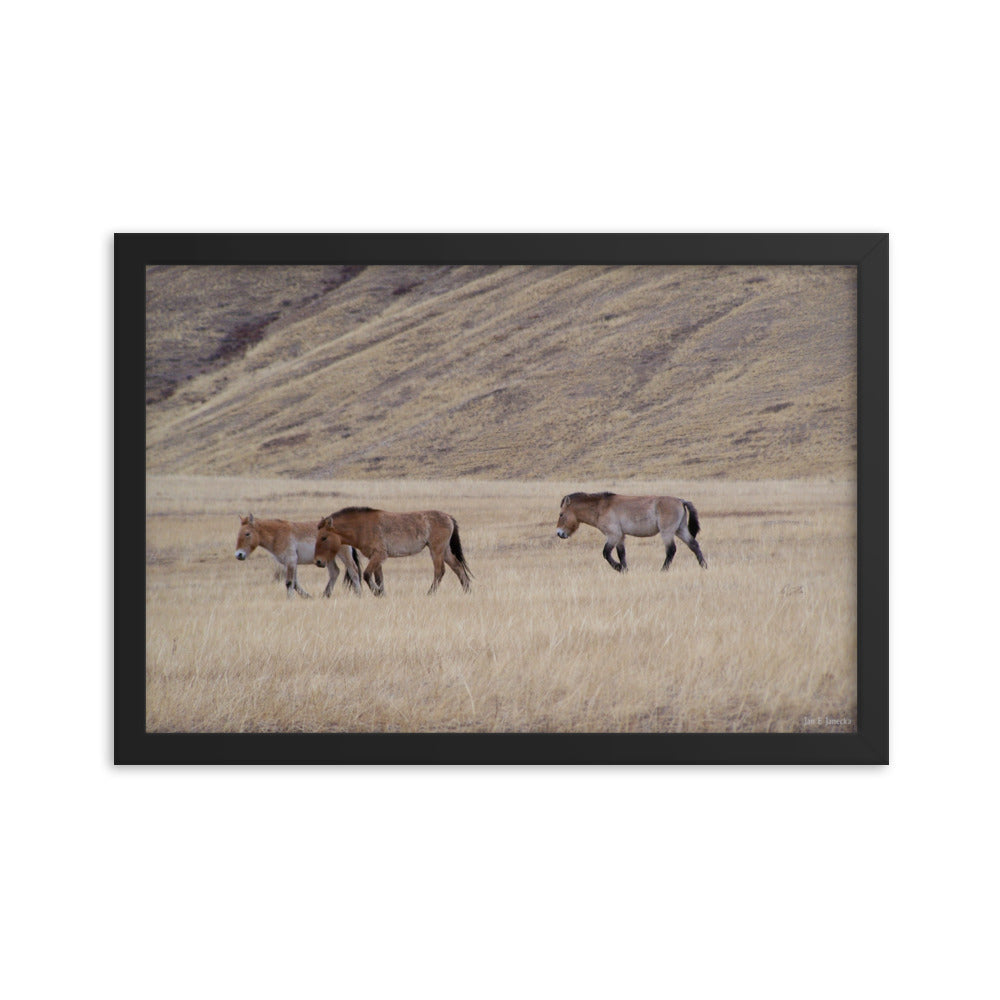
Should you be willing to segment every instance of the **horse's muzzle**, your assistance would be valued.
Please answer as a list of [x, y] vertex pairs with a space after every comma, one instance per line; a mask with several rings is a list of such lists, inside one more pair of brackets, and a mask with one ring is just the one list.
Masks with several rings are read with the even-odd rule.
[[315, 565], [320, 568], [325, 568], [326, 564], [325, 560], [319, 559], [315, 559]]
[[246, 559], [246, 554], [243, 552], [237, 552], [236, 555], [236, 559], [242, 561]]
[[559, 538], [566, 539], [568, 535], [565, 529], [559, 528], [556, 533]]

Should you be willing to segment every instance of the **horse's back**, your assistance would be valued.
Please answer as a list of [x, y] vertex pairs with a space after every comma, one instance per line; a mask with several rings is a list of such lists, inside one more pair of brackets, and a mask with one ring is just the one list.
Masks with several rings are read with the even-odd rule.
[[429, 525], [436, 528], [443, 528], [450, 531], [454, 524], [454, 518], [445, 512], [438, 510], [429, 510], [420, 512], [426, 516]]
[[680, 498], [669, 496], [661, 496], [655, 498], [657, 511], [663, 521], [671, 519], [682, 519], [684, 514], [684, 502]]
[[389, 555], [400, 556], [415, 554], [428, 545], [433, 545], [436, 540], [446, 541], [452, 532], [453, 520], [450, 515], [438, 510], [424, 510], [402, 513], [380, 512], [379, 527], [385, 547]]
[[680, 523], [683, 513], [683, 502], [677, 498], [666, 496], [631, 496], [615, 495], [608, 500], [608, 514], [623, 533], [645, 538], [654, 535], [671, 526]]
[[615, 495], [607, 500], [607, 515], [611, 525], [623, 533], [641, 537], [653, 535], [659, 530], [657, 526], [656, 498], [647, 496], [635, 496]]

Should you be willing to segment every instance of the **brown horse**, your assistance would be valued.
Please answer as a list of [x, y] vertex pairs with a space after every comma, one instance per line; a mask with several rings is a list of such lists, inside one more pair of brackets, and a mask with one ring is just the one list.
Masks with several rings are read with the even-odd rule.
[[[255, 518], [252, 513], [245, 517], [241, 516], [235, 555], [237, 560], [243, 561], [259, 546], [269, 551], [285, 572], [285, 582], [288, 599], [295, 591], [305, 597], [311, 596], [299, 586], [297, 579], [297, 565], [313, 563], [316, 530], [311, 523]], [[334, 545], [332, 538], [329, 543], [330, 554], [327, 566], [329, 578], [323, 597], [330, 597], [340, 572], [335, 562], [338, 557], [345, 567], [345, 585], [350, 585], [357, 595], [361, 595], [358, 554], [350, 547], [339, 542]]]
[[431, 510], [406, 513], [395, 513], [364, 507], [349, 507], [336, 512], [320, 521], [315, 532], [315, 563], [321, 567], [329, 562], [338, 543], [347, 543], [363, 553], [369, 560], [362, 576], [376, 597], [384, 593], [381, 565], [386, 558], [409, 556], [429, 547], [435, 573], [429, 592], [434, 594], [443, 576], [446, 563], [456, 574], [464, 590], [469, 591], [471, 574], [463, 556], [457, 523], [453, 517], [441, 511]]
[[[581, 523], [592, 525], [602, 531], [607, 539], [602, 554], [612, 568], [619, 572], [627, 571], [624, 542], [625, 535], [649, 537], [659, 533], [665, 545], [666, 557], [661, 569], [667, 571], [676, 552], [675, 535], [681, 539], [697, 557], [702, 568], [708, 568], [695, 537], [700, 529], [697, 512], [691, 502], [668, 496], [623, 496], [608, 492], [596, 493], [577, 492], [565, 496], [561, 502], [556, 534], [561, 538], [568, 538]], [[619, 561], [613, 559], [611, 552], [616, 550]]]

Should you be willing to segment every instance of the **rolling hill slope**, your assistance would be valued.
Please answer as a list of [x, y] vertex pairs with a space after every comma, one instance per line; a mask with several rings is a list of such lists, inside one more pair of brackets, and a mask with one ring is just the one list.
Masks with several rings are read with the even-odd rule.
[[568, 478], [590, 489], [609, 479], [854, 477], [856, 451], [855, 270], [847, 267], [489, 266], [329, 266], [297, 267], [157, 266], [147, 271], [146, 392], [147, 473], [273, 475], [327, 478], [399, 477]]

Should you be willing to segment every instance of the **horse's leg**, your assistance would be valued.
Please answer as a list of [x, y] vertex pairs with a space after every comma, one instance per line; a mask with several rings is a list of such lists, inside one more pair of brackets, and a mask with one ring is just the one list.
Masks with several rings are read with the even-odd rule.
[[327, 566], [329, 579], [323, 593], [323, 597], [330, 597], [334, 590], [335, 584], [339, 576], [339, 569], [336, 565], [336, 560], [335, 558], [328, 561]]
[[384, 592], [384, 588], [380, 566], [386, 557], [384, 552], [376, 549], [372, 554], [363, 573], [363, 578], [371, 590], [374, 596], [383, 596]]
[[686, 525], [682, 524], [676, 531], [677, 536], [690, 548], [697, 558], [702, 568], [707, 568], [707, 563], [696, 540], [690, 533]]
[[444, 555], [443, 550], [429, 549], [432, 558], [434, 574], [432, 583], [427, 594], [433, 594], [437, 589], [444, 574]]
[[297, 580], [297, 560], [293, 558], [289, 558], [286, 564], [286, 591], [288, 598], [292, 597], [293, 590], [307, 599], [310, 595], [301, 588]]
[[618, 556], [621, 572], [626, 572], [627, 568], [624, 540], [623, 537], [616, 547], [616, 552]]
[[464, 591], [469, 593], [471, 586], [468, 574], [463, 566], [449, 549], [444, 555], [444, 561], [457, 575]]
[[602, 553], [604, 557], [611, 567], [617, 572], [622, 572], [625, 568], [622, 562], [616, 562], [612, 556], [612, 552], [618, 548], [620, 557], [624, 556], [623, 536], [619, 535], [606, 535], [607, 540]]
[[342, 559], [345, 569], [345, 584], [349, 584], [354, 593], [360, 596], [362, 592], [361, 583], [358, 569], [354, 562], [354, 551], [352, 547], [348, 546], [342, 546], [338, 553], [338, 557]]
[[676, 545], [673, 539], [673, 534], [667, 530], [661, 531], [661, 537], [665, 546], [666, 558], [660, 570], [664, 571], [668, 570], [675, 555], [676, 551]]

